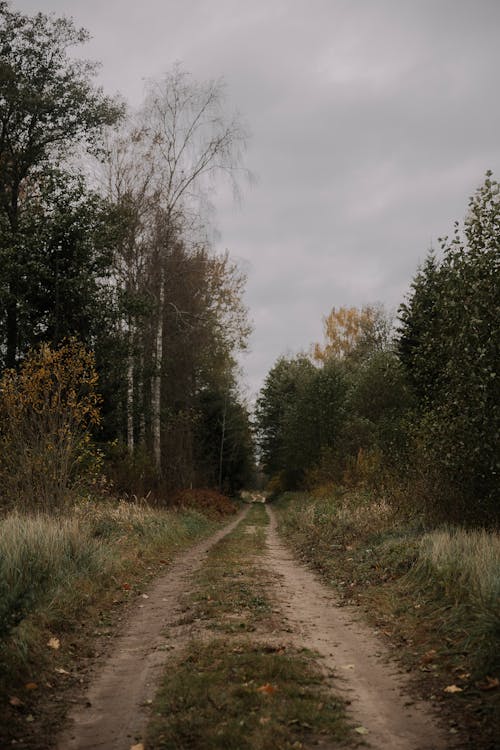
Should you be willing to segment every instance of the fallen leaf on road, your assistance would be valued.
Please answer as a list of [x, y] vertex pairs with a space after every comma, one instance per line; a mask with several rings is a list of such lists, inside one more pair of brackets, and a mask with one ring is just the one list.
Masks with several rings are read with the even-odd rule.
[[463, 692], [463, 689], [453, 684], [444, 688], [444, 692], [449, 693], [458, 693]]
[[51, 637], [47, 643], [47, 646], [55, 650], [59, 649], [60, 647], [60, 641], [59, 639], [55, 637]]
[[142, 598], [145, 599], [149, 599], [149, 596], [146, 594], [142, 594]]
[[367, 729], [363, 726], [359, 726], [355, 728], [354, 731], [361, 735], [365, 735], [369, 733], [369, 730]]
[[277, 688], [271, 684], [267, 683], [257, 688], [257, 691], [263, 693], [268, 694], [272, 694], [276, 692]]
[[500, 680], [497, 678], [493, 678], [487, 675], [484, 682], [477, 682], [476, 685], [480, 690], [487, 691], [495, 689], [500, 686]]
[[25, 689], [30, 691], [35, 690], [38, 688], [38, 684], [34, 682], [29, 682], [25, 684]]
[[436, 649], [432, 649], [428, 651], [421, 657], [421, 662], [425, 664], [426, 664], [434, 660], [437, 654]]
[[9, 704], [15, 707], [20, 707], [24, 705], [24, 702], [19, 698], [15, 696], [11, 696], [9, 700]]

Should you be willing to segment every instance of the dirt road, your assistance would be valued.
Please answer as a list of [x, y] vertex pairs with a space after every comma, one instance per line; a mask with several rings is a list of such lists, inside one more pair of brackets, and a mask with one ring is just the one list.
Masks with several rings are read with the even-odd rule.
[[[242, 519], [247, 511], [243, 511], [228, 525], [181, 556], [149, 590], [147, 596], [130, 615], [122, 633], [117, 639], [112, 652], [108, 659], [96, 668], [94, 677], [86, 693], [70, 714], [68, 728], [61, 736], [56, 746], [57, 750], [127, 750], [142, 736], [148, 720], [148, 705], [154, 696], [173, 641], [178, 648], [188, 634], [185, 628], [175, 628], [180, 614], [179, 608], [182, 596], [189, 584], [191, 574], [199, 567], [210, 548], [231, 531]], [[163, 634], [168, 627], [177, 630], [175, 639], [166, 639]]]
[[305, 646], [323, 655], [325, 667], [332, 669], [338, 678], [335, 686], [338, 692], [344, 692], [350, 703], [350, 713], [355, 723], [367, 730], [366, 739], [370, 746], [379, 750], [436, 750], [450, 746], [444, 733], [436, 725], [430, 712], [430, 707], [422, 703], [414, 703], [409, 696], [407, 678], [389, 658], [388, 651], [368, 626], [359, 621], [359, 615], [353, 607], [338, 607], [332, 592], [319, 581], [315, 574], [296, 561], [277, 535], [275, 514], [268, 508], [271, 518], [268, 540], [269, 553], [266, 563], [278, 576], [278, 600], [286, 616], [292, 640], [296, 645]]
[[[334, 690], [349, 700], [351, 720], [358, 731], [357, 737], [376, 750], [440, 750], [450, 746], [447, 735], [437, 727], [428, 705], [411, 703], [405, 677], [389, 659], [382, 644], [367, 626], [357, 622], [355, 610], [337, 606], [332, 592], [318, 581], [314, 574], [298, 563], [277, 536], [274, 513], [268, 508], [271, 518], [267, 531], [266, 555], [258, 564], [269, 572], [269, 596], [274, 602], [282, 628], [279, 636], [295, 646], [312, 649], [321, 655], [324, 666], [335, 673]], [[183, 601], [192, 584], [192, 574], [203, 565], [207, 552], [239, 523], [244, 512], [225, 528], [181, 557], [149, 591], [142, 607], [131, 616], [111, 655], [96, 673], [87, 693], [71, 714], [69, 727], [57, 744], [57, 750], [127, 750], [142, 740], [148, 717], [148, 705], [153, 698], [161, 675], [172, 649], [180, 649], [191, 636], [203, 635], [203, 623], [196, 621], [182, 622]]]

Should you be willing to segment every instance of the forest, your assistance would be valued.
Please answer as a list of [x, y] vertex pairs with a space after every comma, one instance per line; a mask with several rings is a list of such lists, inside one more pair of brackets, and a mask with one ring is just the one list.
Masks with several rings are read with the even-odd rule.
[[[405, 748], [445, 730], [445, 745], [457, 735], [469, 749], [493, 750], [500, 727], [499, 595], [500, 341], [500, 185], [490, 170], [469, 200], [467, 214], [426, 254], [396, 312], [375, 301], [349, 307], [334, 299], [323, 320], [324, 338], [295, 355], [278, 355], [251, 409], [239, 364], [253, 329], [245, 300], [245, 273], [229, 252], [216, 252], [213, 195], [229, 186], [236, 199], [250, 175], [244, 156], [249, 137], [241, 116], [231, 114], [222, 80], [197, 81], [180, 63], [146, 83], [140, 107], [106, 95], [97, 83], [98, 65], [79, 56], [90, 35], [69, 19], [43, 14], [26, 15], [0, 0], [0, 744], [40, 750], [53, 746], [78, 701], [86, 717], [98, 710], [92, 693], [101, 672], [112, 687], [102, 699], [108, 724], [81, 739], [83, 748], [116, 735], [131, 749], [178, 747], [251, 750], [305, 748], [329, 738], [358, 748], [359, 735], [372, 733], [373, 748], [388, 748], [416, 695], [428, 705]], [[332, 654], [337, 641], [350, 643], [352, 621], [342, 628], [343, 608], [357, 607], [369, 648], [376, 656], [381, 645], [414, 680], [410, 693], [383, 670], [378, 683], [351, 642], [351, 655]], [[374, 711], [325, 679], [325, 666], [367, 679]], [[126, 654], [128, 673], [113, 663], [113, 653]], [[330, 623], [322, 637], [309, 636], [323, 619]], [[151, 663], [167, 667], [161, 688], [159, 670], [151, 678]], [[377, 736], [379, 716], [387, 716], [388, 733]]]
[[434, 520], [486, 526], [498, 524], [500, 508], [499, 485], [500, 390], [498, 381], [500, 288], [500, 186], [489, 171], [483, 183], [470, 199], [466, 218], [455, 225], [451, 236], [440, 238], [440, 253], [430, 251], [415, 276], [406, 299], [400, 305], [396, 320], [379, 304], [356, 308], [334, 307], [324, 319], [324, 342], [293, 358], [280, 357], [267, 376], [256, 406], [256, 429], [263, 462], [273, 492], [312, 488], [328, 484], [363, 485], [378, 489], [395, 504]]
[[[251, 328], [243, 301], [244, 275], [228, 255], [211, 250], [210, 195], [219, 180], [229, 181], [236, 191], [244, 170], [242, 158], [247, 136], [239, 120], [226, 114], [222, 83], [214, 81], [199, 83], [178, 65], [160, 79], [148, 82], [142, 106], [134, 112], [124, 102], [107, 97], [94, 83], [97, 66], [72, 55], [89, 37], [71, 21], [42, 15], [24, 16], [1, 3], [2, 82], [0, 156], [1, 251], [0, 294], [0, 367], [2, 371], [2, 504], [13, 504], [20, 495], [44, 507], [65, 502], [86, 469], [98, 472], [103, 461], [117, 490], [139, 495], [150, 492], [163, 502], [181, 487], [212, 486], [234, 492], [251, 478], [253, 459], [248, 413], [238, 388], [236, 354], [244, 348]], [[47, 449], [54, 450], [53, 486], [43, 465]], [[46, 398], [50, 382], [55, 382], [57, 406]], [[66, 466], [55, 468], [60, 457]], [[67, 399], [77, 393], [73, 406]], [[38, 423], [31, 422], [34, 408]]]

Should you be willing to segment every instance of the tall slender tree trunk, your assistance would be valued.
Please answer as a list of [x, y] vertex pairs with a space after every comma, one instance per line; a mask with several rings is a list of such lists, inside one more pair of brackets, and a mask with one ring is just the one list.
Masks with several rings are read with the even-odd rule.
[[6, 327], [6, 368], [15, 368], [17, 359], [18, 333], [18, 311], [15, 286], [12, 282], [9, 289], [11, 298], [7, 306]]
[[163, 325], [164, 297], [165, 295], [162, 264], [160, 264], [160, 276], [156, 335], [155, 350], [155, 370], [152, 385], [152, 416], [153, 454], [157, 471], [161, 476], [161, 395], [162, 375], [163, 353]]
[[134, 336], [130, 336], [131, 343], [128, 355], [127, 372], [127, 445], [129, 453], [133, 453], [134, 449], [134, 357], [132, 341]]

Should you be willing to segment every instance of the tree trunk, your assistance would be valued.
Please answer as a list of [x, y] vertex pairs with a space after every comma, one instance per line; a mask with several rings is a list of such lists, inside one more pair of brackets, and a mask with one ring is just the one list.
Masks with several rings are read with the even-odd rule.
[[134, 360], [133, 351], [129, 351], [127, 369], [127, 445], [129, 453], [133, 454], [134, 448]]
[[155, 350], [155, 371], [152, 384], [152, 415], [153, 453], [156, 467], [159, 475], [161, 475], [161, 396], [162, 374], [163, 352], [163, 319], [164, 297], [163, 268], [160, 271], [159, 296]]
[[15, 292], [14, 285], [11, 283], [10, 288], [11, 299], [7, 305], [6, 328], [6, 337], [7, 341], [6, 352], [6, 368], [15, 368], [17, 359], [18, 331], [18, 316], [17, 301], [15, 297]]

